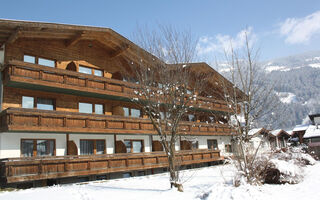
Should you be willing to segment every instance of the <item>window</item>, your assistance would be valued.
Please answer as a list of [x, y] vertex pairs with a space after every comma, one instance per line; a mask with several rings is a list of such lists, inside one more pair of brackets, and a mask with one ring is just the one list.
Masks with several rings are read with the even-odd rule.
[[87, 74], [92, 74], [92, 69], [90, 68], [79, 65], [79, 72]]
[[53, 110], [55, 109], [54, 105], [54, 101], [53, 99], [41, 98], [39, 97], [37, 98], [25, 96], [22, 96], [22, 108], [35, 108], [43, 110]]
[[55, 65], [55, 61], [53, 60], [48, 59], [39, 57], [37, 56], [24, 55], [23, 61], [26, 62], [30, 63], [37, 64], [49, 67], [53, 67], [54, 69]]
[[22, 96], [22, 108], [34, 108], [34, 97]]
[[103, 114], [103, 105], [101, 104], [94, 104], [95, 106], [95, 114]]
[[91, 113], [89, 114], [93, 113], [93, 107], [91, 103], [81, 103], [80, 101], [79, 106], [79, 112], [82, 113]]
[[211, 140], [207, 140], [208, 149], [217, 150], [218, 150], [218, 147], [217, 140], [213, 139]]
[[191, 121], [195, 121], [195, 116], [193, 114], [189, 114], [188, 116], [188, 120]]
[[37, 98], [37, 109], [46, 110], [54, 110], [54, 103], [53, 99]]
[[105, 154], [106, 152], [106, 144], [105, 140], [80, 140], [80, 155], [88, 155], [101, 154]]
[[24, 62], [32, 63], [35, 64], [36, 62], [36, 60], [34, 56], [24, 55]]
[[103, 74], [102, 70], [99, 70], [95, 69], [94, 71], [94, 75], [102, 77], [103, 75]]
[[21, 154], [23, 157], [42, 156], [54, 156], [55, 154], [55, 140], [51, 139], [22, 139], [21, 142]]
[[104, 114], [103, 104], [99, 104], [85, 103], [79, 102], [79, 111], [80, 113], [97, 114]]
[[124, 143], [126, 147], [127, 151], [127, 153], [136, 153], [143, 152], [143, 141], [141, 140], [124, 140]]
[[138, 118], [141, 117], [141, 111], [139, 109], [131, 108], [123, 107], [124, 112], [124, 116], [129, 117], [134, 117]]
[[82, 73], [93, 75], [102, 77], [103, 75], [103, 71], [101, 70], [91, 68], [81, 65], [79, 65], [79, 72]]
[[233, 152], [232, 151], [232, 147], [231, 144], [226, 144], [225, 147], [225, 151], [229, 153]]
[[136, 109], [131, 109], [131, 117], [138, 117], [136, 118], [140, 117], [140, 110]]
[[55, 61], [53, 60], [46, 59], [42, 58], [38, 58], [38, 64], [41, 65], [47, 66], [50, 67], [55, 67]]
[[198, 141], [192, 141], [192, 149], [198, 149]]

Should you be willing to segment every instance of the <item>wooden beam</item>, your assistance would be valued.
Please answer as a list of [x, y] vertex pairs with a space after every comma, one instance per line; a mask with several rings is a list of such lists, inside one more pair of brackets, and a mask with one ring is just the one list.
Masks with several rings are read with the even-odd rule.
[[115, 58], [119, 56], [129, 48], [129, 45], [127, 44], [123, 44], [120, 48], [114, 51], [110, 56], [110, 58]]
[[20, 30], [22, 30], [19, 26], [10, 36], [6, 42], [6, 44], [11, 44], [15, 42], [19, 37], [20, 36], [22, 31]]
[[81, 40], [84, 35], [84, 32], [82, 31], [80, 32], [71, 38], [66, 42], [66, 47], [69, 47], [75, 44], [79, 41]]

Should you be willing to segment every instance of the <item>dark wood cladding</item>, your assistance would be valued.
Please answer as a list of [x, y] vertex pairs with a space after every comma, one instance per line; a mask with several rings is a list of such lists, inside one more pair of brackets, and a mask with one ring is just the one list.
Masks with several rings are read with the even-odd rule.
[[[5, 76], [4, 82], [15, 82], [53, 88], [58, 88], [102, 95], [115, 96], [130, 99], [138, 97], [134, 94], [134, 90], [139, 86], [136, 84], [127, 82], [103, 77], [99, 77], [91, 75], [87, 75], [82, 73], [70, 71], [62, 69], [47, 67], [15, 60], [12, 60], [4, 70]], [[207, 109], [226, 112], [230, 111], [225, 102], [203, 97], [197, 97], [197, 105], [203, 109]]]
[[[83, 176], [121, 172], [150, 169], [168, 167], [167, 158], [164, 152], [152, 152], [153, 153], [121, 154], [112, 154], [85, 156], [64, 156], [46, 157], [24, 158], [12, 158], [0, 160], [1, 172], [0, 177], [7, 183], [13, 183], [49, 179], [53, 179], [78, 176]], [[195, 151], [183, 151], [177, 152], [177, 157], [179, 165], [186, 165], [210, 162], [221, 160], [220, 152], [215, 150], [199, 150]]]
[[[118, 116], [113, 116], [89, 114], [77, 113], [72, 112], [50, 111], [33, 109], [17, 108], [9, 108], [1, 112], [0, 125], [4, 131], [21, 131], [44, 132], [83, 133], [88, 133], [133, 134], [156, 134], [150, 120], [141, 118], [134, 118]], [[194, 122], [182, 122], [180, 128], [180, 134], [197, 135], [231, 135], [231, 129], [227, 125], [219, 124], [210, 124]]]

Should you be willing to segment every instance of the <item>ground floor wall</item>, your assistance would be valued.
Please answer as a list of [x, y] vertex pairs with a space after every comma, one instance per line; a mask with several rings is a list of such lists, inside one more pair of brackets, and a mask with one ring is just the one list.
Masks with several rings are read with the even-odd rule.
[[[80, 140], [105, 140], [106, 153], [111, 154], [115, 153], [115, 141], [134, 140], [142, 140], [144, 145], [143, 152], [152, 152], [152, 141], [160, 141], [159, 136], [151, 135], [126, 135], [104, 134], [77, 134], [55, 133], [37, 133], [15, 132], [6, 132], [4, 133], [0, 133], [0, 158], [8, 158], [21, 157], [21, 139], [55, 139], [55, 156], [63, 156], [67, 155], [67, 140], [74, 142], [77, 148], [79, 155], [80, 153]], [[180, 141], [185, 140], [194, 141], [198, 143], [198, 149], [208, 149], [207, 140], [217, 140], [218, 149], [220, 150], [220, 155], [224, 156], [231, 155], [226, 149], [226, 145], [231, 144], [231, 136], [183, 136], [179, 137]], [[180, 149], [180, 143], [181, 142], [177, 141], [176, 146], [176, 150], [179, 151]]]

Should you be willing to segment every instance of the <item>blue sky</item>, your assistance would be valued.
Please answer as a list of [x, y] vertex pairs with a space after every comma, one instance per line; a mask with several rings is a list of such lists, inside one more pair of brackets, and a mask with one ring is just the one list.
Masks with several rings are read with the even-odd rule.
[[260, 50], [260, 59], [265, 60], [315, 50], [320, 50], [320, 0], [314, 0], [210, 0], [157, 0], [112, 0], [88, 1], [56, 0], [52, 1], [38, 0], [19, 1], [15, 0], [1, 1], [0, 18], [75, 24], [108, 27], [130, 39], [138, 24], [142, 25], [147, 24], [151, 26], [156, 23], [172, 25], [182, 29], [190, 29], [200, 40], [198, 51], [204, 58], [212, 57], [223, 49], [231, 40], [238, 49], [243, 45], [243, 31], [246, 30], [255, 44]]

